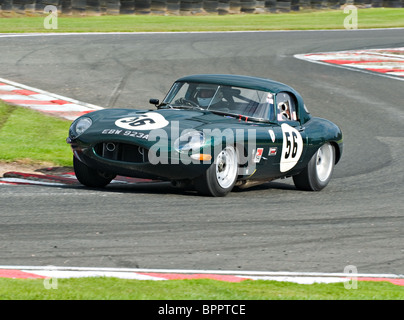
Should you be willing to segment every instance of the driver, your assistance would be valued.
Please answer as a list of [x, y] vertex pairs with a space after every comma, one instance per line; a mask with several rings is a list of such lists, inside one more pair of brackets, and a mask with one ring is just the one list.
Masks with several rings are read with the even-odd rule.
[[216, 104], [222, 101], [223, 95], [220, 90], [218, 92], [218, 88], [210, 86], [201, 86], [197, 88], [196, 98], [198, 102], [199, 105], [204, 108], [208, 107], [212, 107]]
[[215, 94], [216, 90], [207, 88], [202, 88], [200, 89], [199, 89], [196, 96], [198, 103], [201, 107], [205, 107], [209, 106], [210, 103]]

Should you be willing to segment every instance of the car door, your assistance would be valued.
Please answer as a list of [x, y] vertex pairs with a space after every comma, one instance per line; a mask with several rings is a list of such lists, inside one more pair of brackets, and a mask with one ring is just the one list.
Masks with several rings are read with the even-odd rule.
[[292, 93], [288, 92], [281, 92], [276, 94], [274, 103], [275, 107], [276, 119], [277, 125], [273, 127], [273, 133], [269, 133], [273, 135], [281, 150], [276, 150], [279, 152], [279, 156], [274, 159], [273, 165], [277, 166], [280, 174], [284, 174], [293, 169], [301, 160], [307, 145], [307, 141], [305, 131], [298, 118], [297, 106], [296, 99]]

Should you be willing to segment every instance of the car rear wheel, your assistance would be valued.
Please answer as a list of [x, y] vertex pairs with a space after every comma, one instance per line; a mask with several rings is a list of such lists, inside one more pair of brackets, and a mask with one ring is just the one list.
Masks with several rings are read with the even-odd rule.
[[74, 169], [76, 177], [80, 183], [86, 186], [91, 187], [99, 188], [104, 187], [110, 183], [115, 177], [115, 175], [103, 173], [95, 169], [89, 167], [74, 156], [73, 161]]
[[296, 187], [301, 190], [314, 191], [319, 191], [328, 185], [332, 175], [334, 167], [335, 161], [335, 149], [331, 144], [327, 142], [318, 149], [309, 162], [306, 168], [302, 172], [297, 175], [293, 176], [293, 180]]
[[226, 146], [218, 155], [215, 160], [206, 172], [200, 177], [195, 180], [194, 183], [196, 189], [200, 194], [218, 197], [227, 195], [233, 188], [236, 182], [238, 174], [238, 156], [237, 149], [232, 146]]

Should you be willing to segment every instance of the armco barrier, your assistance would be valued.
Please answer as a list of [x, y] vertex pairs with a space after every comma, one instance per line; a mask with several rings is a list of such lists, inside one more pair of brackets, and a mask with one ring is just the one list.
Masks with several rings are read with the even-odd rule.
[[0, 17], [15, 14], [27, 15], [44, 14], [44, 7], [47, 5], [53, 5], [57, 7], [59, 13], [66, 15], [97, 15], [140, 14], [145, 15], [149, 14], [164, 15], [192, 15], [215, 14], [223, 15], [227, 14], [250, 13], [271, 13], [297, 11], [308, 10], [313, 9], [317, 10], [326, 9], [337, 9], [346, 4], [352, 4], [361, 8], [379, 7], [398, 8], [404, 7], [404, 0], [0, 0]]

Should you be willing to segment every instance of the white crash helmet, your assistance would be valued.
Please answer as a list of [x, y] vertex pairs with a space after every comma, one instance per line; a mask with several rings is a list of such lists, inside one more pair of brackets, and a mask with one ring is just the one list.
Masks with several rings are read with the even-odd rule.
[[202, 107], [208, 107], [208, 106], [217, 102], [220, 101], [220, 100], [222, 96], [216, 92], [218, 88], [217, 86], [210, 85], [212, 86], [206, 85], [202, 85], [204, 86], [199, 86], [197, 89], [196, 98], [198, 102], [198, 104]]

